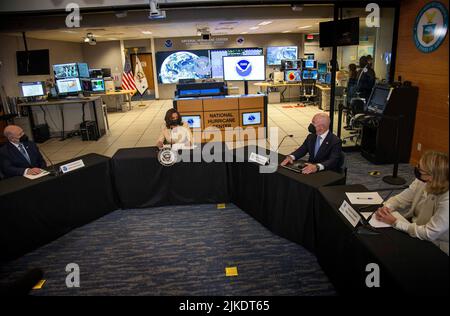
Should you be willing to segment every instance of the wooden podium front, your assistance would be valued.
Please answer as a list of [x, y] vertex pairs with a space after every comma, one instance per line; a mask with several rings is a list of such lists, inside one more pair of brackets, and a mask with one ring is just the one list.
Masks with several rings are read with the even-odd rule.
[[[202, 138], [202, 142], [217, 140], [218, 135], [208, 132], [208, 128], [215, 127], [221, 134], [222, 141], [240, 141], [266, 138], [266, 134], [265, 129], [257, 129], [267, 127], [267, 99], [266, 95], [257, 94], [255, 95], [240, 95], [209, 97], [191, 98], [178, 98], [174, 99], [174, 106], [179, 112], [183, 119], [192, 119], [197, 125], [194, 131], [200, 129], [204, 134]], [[225, 134], [226, 129], [234, 128], [234, 134], [229, 133]], [[200, 123], [197, 122], [200, 117]]]

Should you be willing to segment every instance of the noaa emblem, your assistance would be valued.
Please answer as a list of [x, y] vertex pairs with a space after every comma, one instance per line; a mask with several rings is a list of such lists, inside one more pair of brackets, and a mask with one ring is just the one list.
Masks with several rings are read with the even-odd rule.
[[243, 45], [245, 41], [245, 38], [241, 36], [240, 36], [236, 38], [236, 43], [239, 45]]
[[435, 51], [443, 42], [446, 36], [448, 29], [448, 12], [446, 7], [441, 2], [433, 1], [424, 6], [416, 17], [413, 32], [414, 43], [419, 50], [425, 53], [429, 53]]
[[239, 60], [236, 64], [236, 70], [239, 75], [243, 77], [244, 77], [248, 76], [251, 72], [252, 70], [252, 66], [250, 62], [248, 60], [242, 59], [243, 60]]
[[162, 166], [171, 166], [177, 162], [177, 153], [169, 148], [164, 148], [166, 149], [161, 150], [158, 155], [158, 160]]
[[250, 115], [248, 118], [248, 121], [252, 122], [256, 120], [256, 117], [254, 115]]
[[68, 170], [67, 166], [63, 166], [62, 170], [63, 168], [63, 171], [67, 171]]
[[169, 39], [164, 42], [166, 43], [164, 43], [166, 48], [170, 48], [174, 45], [173, 44], [172, 40]]

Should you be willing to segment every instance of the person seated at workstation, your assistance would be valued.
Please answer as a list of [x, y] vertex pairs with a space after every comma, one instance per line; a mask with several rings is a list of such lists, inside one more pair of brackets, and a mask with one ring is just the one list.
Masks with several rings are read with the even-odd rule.
[[307, 154], [309, 154], [309, 159], [304, 168], [302, 168], [302, 173], [309, 174], [324, 170], [331, 170], [341, 172], [340, 168], [342, 163], [342, 144], [340, 139], [329, 130], [330, 124], [330, 117], [325, 113], [318, 113], [313, 118], [311, 123], [308, 128], [309, 134], [302, 145], [295, 151], [286, 157], [281, 164], [283, 166], [294, 163], [294, 161], [303, 157]]
[[164, 147], [164, 144], [169, 144], [171, 145], [178, 144], [186, 146], [192, 146], [192, 137], [190, 129], [187, 123], [182, 121], [181, 116], [176, 109], [172, 108], [167, 111], [165, 117], [165, 122], [161, 128], [161, 133], [158, 139], [157, 143], [157, 147], [161, 149]]
[[36, 144], [28, 139], [21, 127], [14, 125], [9, 125], [4, 130], [4, 134], [8, 141], [5, 145], [0, 148], [0, 162], [2, 171], [6, 177], [29, 175], [36, 175], [41, 173], [41, 169], [47, 167], [46, 163], [39, 150]]
[[[382, 207], [378, 209], [375, 215], [377, 219], [392, 226], [397, 229], [405, 232], [414, 237], [432, 242], [449, 256], [449, 168], [448, 155], [444, 153], [433, 151], [428, 151], [421, 158], [419, 164], [414, 171], [416, 178], [407, 189], [395, 196], [390, 198]], [[394, 211], [403, 211], [407, 212], [402, 212], [403, 216], [412, 222], [409, 223], [398, 219], [391, 214]]]

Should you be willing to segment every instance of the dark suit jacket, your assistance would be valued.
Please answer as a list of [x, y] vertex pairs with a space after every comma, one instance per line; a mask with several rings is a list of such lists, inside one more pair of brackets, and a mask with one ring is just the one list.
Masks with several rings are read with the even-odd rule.
[[27, 160], [14, 145], [9, 142], [4, 145], [0, 148], [0, 167], [3, 173], [7, 177], [22, 176], [26, 168], [46, 168], [46, 163], [41, 154], [38, 148], [34, 142], [27, 141], [23, 143], [24, 146], [31, 160], [31, 165]]
[[294, 152], [292, 154], [296, 160], [302, 158], [309, 152], [309, 158], [308, 162], [313, 163], [319, 163], [323, 165], [326, 170], [331, 170], [340, 172], [340, 168], [342, 163], [342, 144], [340, 139], [330, 131], [326, 137], [323, 141], [317, 153], [317, 156], [314, 156], [314, 152], [317, 135], [313, 134], [309, 134], [302, 145]]

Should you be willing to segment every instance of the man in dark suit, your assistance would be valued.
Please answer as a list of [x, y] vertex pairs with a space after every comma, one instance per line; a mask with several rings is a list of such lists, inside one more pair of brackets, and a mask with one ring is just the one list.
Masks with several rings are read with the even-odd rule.
[[34, 142], [29, 141], [27, 137], [19, 126], [13, 125], [9, 125], [4, 130], [4, 134], [8, 141], [5, 145], [0, 148], [0, 163], [1, 169], [5, 176], [8, 177], [28, 175], [36, 175], [41, 173], [41, 168], [46, 168], [46, 163]]
[[292, 164], [294, 161], [303, 157], [309, 153], [309, 159], [301, 173], [308, 174], [324, 170], [330, 170], [339, 171], [342, 163], [342, 147], [341, 140], [329, 130], [330, 124], [330, 119], [328, 115], [324, 113], [318, 113], [313, 117], [312, 122], [309, 126], [308, 129], [310, 133], [302, 145], [290, 155], [289, 154], [281, 164], [282, 165]]

